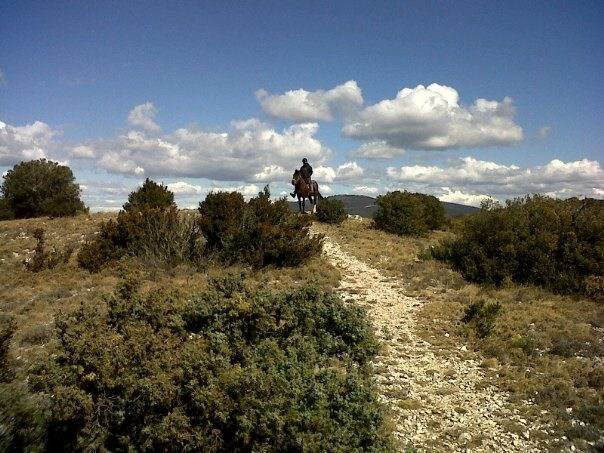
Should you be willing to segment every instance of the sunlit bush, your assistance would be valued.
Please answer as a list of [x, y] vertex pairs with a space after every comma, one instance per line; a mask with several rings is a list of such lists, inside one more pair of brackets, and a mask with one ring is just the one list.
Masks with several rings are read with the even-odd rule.
[[374, 228], [402, 236], [422, 236], [431, 231], [442, 227], [446, 221], [444, 208], [438, 199], [433, 196], [417, 193], [395, 191], [377, 197], [376, 201], [377, 209], [373, 218]]
[[343, 201], [336, 199], [326, 198], [322, 200], [317, 209], [316, 217], [320, 222], [332, 224], [338, 224], [347, 219], [348, 215]]
[[499, 285], [507, 281], [523, 284], [539, 285], [556, 292], [566, 294], [588, 294], [595, 298], [601, 297], [601, 287], [598, 283], [604, 274], [604, 200], [578, 199], [558, 200], [536, 195], [508, 201], [504, 207], [496, 204], [485, 205], [480, 213], [467, 217], [459, 229], [455, 238], [444, 242], [434, 252], [435, 257], [449, 261], [469, 281]]
[[305, 216], [299, 216], [292, 212], [287, 202], [283, 199], [275, 201], [270, 200], [267, 188], [267, 193], [263, 193], [246, 203], [240, 193], [234, 192], [228, 193], [224, 192], [210, 193], [199, 207], [200, 218], [198, 222], [199, 228], [205, 239], [208, 252], [213, 252], [221, 262], [228, 264], [239, 262], [258, 268], [269, 266], [283, 267], [299, 265], [321, 252], [322, 236], [309, 236], [309, 230], [312, 220]]
[[82, 306], [77, 312], [58, 316], [56, 325], [60, 347], [53, 359], [33, 371], [31, 377], [32, 390], [46, 396], [47, 414], [47, 448], [62, 447], [78, 450], [141, 451], [359, 451], [392, 451], [392, 444], [384, 427], [384, 410], [378, 400], [368, 364], [377, 351], [377, 343], [362, 311], [345, 305], [338, 297], [312, 286], [291, 292], [275, 293], [247, 286], [239, 274], [215, 280], [206, 292], [187, 300], [172, 292], [152, 291], [146, 296], [139, 292], [134, 278], [123, 281], [114, 295], [106, 299], [108, 311]]

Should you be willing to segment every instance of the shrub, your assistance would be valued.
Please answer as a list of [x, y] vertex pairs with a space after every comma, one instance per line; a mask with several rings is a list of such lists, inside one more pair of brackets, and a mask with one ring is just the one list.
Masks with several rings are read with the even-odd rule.
[[348, 214], [343, 201], [336, 199], [326, 198], [318, 205], [316, 216], [320, 222], [332, 224], [340, 224], [346, 219]]
[[264, 193], [246, 203], [240, 193], [234, 192], [209, 193], [199, 207], [200, 218], [198, 222], [199, 229], [205, 238], [207, 249], [215, 254], [221, 262], [229, 264], [238, 262], [250, 265], [255, 268], [270, 266], [282, 267], [299, 265], [321, 252], [322, 236], [309, 237], [308, 231], [312, 220], [307, 217], [297, 215], [293, 213], [284, 199], [273, 201]]
[[499, 285], [507, 281], [523, 284], [534, 284], [559, 293], [568, 294], [590, 294], [595, 298], [600, 293], [598, 281], [604, 274], [604, 201], [571, 199], [563, 201], [535, 195], [506, 202], [506, 206], [490, 205], [464, 221], [454, 239], [441, 243], [434, 256], [448, 261], [470, 281]]
[[8, 207], [8, 211], [13, 213], [15, 218], [26, 218], [46, 216], [71, 216], [87, 210], [80, 198], [80, 187], [74, 183], [75, 178], [70, 168], [44, 159], [19, 163], [6, 173], [1, 191]]
[[490, 335], [495, 325], [495, 320], [501, 309], [501, 305], [498, 303], [487, 303], [483, 300], [480, 300], [469, 305], [465, 311], [462, 321], [473, 328], [478, 338], [484, 338]]
[[27, 269], [33, 272], [38, 272], [47, 269], [52, 269], [61, 262], [66, 263], [68, 262], [73, 250], [72, 248], [67, 248], [62, 252], [54, 250], [48, 251], [45, 246], [44, 229], [40, 228], [37, 228], [33, 231], [33, 235], [37, 242], [33, 257], [28, 261], [24, 262]]
[[187, 262], [197, 263], [201, 257], [203, 245], [199, 240], [194, 220], [181, 216], [176, 207], [171, 207], [166, 209], [152, 208], [144, 208], [140, 210], [121, 211], [118, 215], [117, 221], [110, 220], [101, 224], [99, 234], [94, 240], [83, 245], [78, 255], [78, 262], [81, 267], [93, 272], [98, 272], [104, 265], [117, 260], [124, 256], [136, 256], [148, 262], [158, 262], [176, 265]]
[[13, 335], [16, 330], [16, 323], [14, 319], [3, 315], [0, 318], [0, 382], [9, 382], [13, 377], [13, 373], [11, 368], [9, 365], [9, 353], [10, 343]]
[[384, 231], [402, 236], [421, 236], [426, 234], [430, 231], [442, 227], [446, 221], [444, 208], [438, 199], [432, 196], [416, 193], [395, 191], [377, 197], [376, 201], [377, 209], [373, 219], [374, 227]]
[[129, 194], [128, 202], [123, 205], [123, 210], [127, 212], [132, 211], [139, 211], [147, 209], [165, 209], [173, 207], [176, 207], [174, 200], [174, 195], [166, 186], [158, 184], [146, 177], [144, 184], [137, 190]]
[[174, 202], [174, 196], [165, 186], [157, 184], [147, 178], [142, 187], [129, 195], [129, 201], [119, 213], [116, 221], [111, 220], [101, 224], [99, 234], [94, 240], [84, 244], [78, 255], [78, 264], [91, 272], [97, 272], [105, 265], [126, 256], [135, 256], [150, 262], [157, 262], [177, 265], [186, 262], [199, 263], [203, 247], [196, 229], [195, 222], [186, 216], [180, 214]]
[[393, 451], [392, 444], [384, 429], [385, 416], [367, 365], [377, 350], [377, 343], [362, 311], [348, 307], [335, 295], [323, 292], [315, 286], [287, 293], [274, 293], [246, 286], [238, 274], [213, 281], [207, 291], [187, 301], [174, 292], [152, 291], [146, 297], [140, 294], [134, 279], [124, 280], [113, 296], [107, 299], [108, 312], [92, 307], [82, 307], [74, 313], [59, 316], [56, 322], [60, 348], [54, 359], [31, 374], [32, 390], [48, 396], [47, 449], [61, 444], [75, 450], [146, 451], [376, 451]]

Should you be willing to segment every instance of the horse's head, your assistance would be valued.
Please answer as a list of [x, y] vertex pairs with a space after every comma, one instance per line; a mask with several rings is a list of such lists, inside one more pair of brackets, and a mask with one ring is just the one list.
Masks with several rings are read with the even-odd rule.
[[299, 180], [300, 180], [301, 176], [300, 170], [298, 169], [296, 169], [293, 174], [292, 179], [292, 185], [296, 185]]

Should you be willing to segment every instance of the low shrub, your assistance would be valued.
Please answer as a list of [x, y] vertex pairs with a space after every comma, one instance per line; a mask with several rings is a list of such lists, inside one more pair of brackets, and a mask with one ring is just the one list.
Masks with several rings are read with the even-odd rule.
[[444, 242], [433, 252], [436, 257], [450, 262], [469, 281], [498, 285], [509, 281], [521, 284], [534, 284], [561, 294], [587, 294], [597, 299], [602, 297], [601, 279], [604, 274], [604, 200], [582, 199], [557, 200], [537, 195], [508, 201], [505, 207], [497, 204], [484, 205], [480, 213], [467, 217], [459, 229], [455, 238]]
[[104, 266], [125, 256], [135, 256], [148, 262], [157, 263], [166, 263], [172, 266], [187, 262], [198, 263], [201, 258], [204, 245], [197, 232], [194, 220], [180, 215], [177, 207], [164, 208], [145, 208], [141, 210], [120, 211], [116, 220], [110, 220], [100, 225], [100, 232], [93, 240], [83, 245], [78, 254], [78, 264], [91, 272], [97, 272]]
[[291, 292], [271, 293], [265, 289], [249, 287], [237, 274], [211, 281], [208, 291], [186, 300], [174, 292], [152, 290], [147, 297], [139, 292], [135, 277], [123, 281], [113, 296], [107, 298], [107, 311], [84, 306], [74, 313], [60, 315], [56, 322], [60, 347], [53, 359], [33, 371], [30, 378], [33, 391], [40, 393], [48, 410], [46, 424], [46, 448], [123, 451], [335, 451], [393, 451], [392, 442], [384, 427], [385, 411], [379, 402], [368, 364], [377, 351], [377, 343], [362, 311], [347, 306], [335, 295], [324, 292], [314, 285]]
[[240, 193], [234, 192], [228, 193], [224, 192], [210, 193], [199, 206], [200, 217], [198, 221], [198, 226], [206, 241], [206, 249], [215, 255], [224, 264], [240, 263], [247, 264], [257, 269], [268, 266], [285, 267], [297, 266], [320, 254], [322, 246], [322, 236], [309, 236], [309, 230], [312, 220], [305, 216], [299, 216], [292, 212], [286, 200], [282, 199], [275, 201], [270, 200], [268, 190], [246, 203]]
[[67, 263], [73, 252], [73, 248], [69, 247], [62, 251], [53, 250], [49, 251], [46, 249], [45, 242], [45, 231], [41, 228], [37, 228], [32, 232], [33, 237], [37, 240], [37, 244], [35, 248], [33, 257], [29, 260], [24, 262], [27, 269], [33, 272], [38, 272], [47, 269], [53, 269], [58, 263]]
[[1, 315], [0, 318], [0, 382], [9, 382], [13, 377], [12, 369], [9, 364], [9, 358], [8, 354], [12, 337], [16, 330], [16, 322], [12, 316]]
[[316, 216], [320, 222], [331, 224], [341, 224], [348, 216], [343, 200], [328, 198], [322, 200], [317, 209]]
[[466, 309], [462, 321], [463, 322], [473, 328], [478, 338], [485, 338], [490, 335], [494, 328], [496, 318], [502, 308], [499, 303], [486, 303], [483, 299], [470, 304]]
[[395, 191], [377, 197], [376, 201], [377, 209], [373, 218], [374, 227], [381, 230], [401, 236], [422, 236], [433, 230], [441, 228], [446, 220], [444, 208], [438, 199], [433, 196], [417, 193]]

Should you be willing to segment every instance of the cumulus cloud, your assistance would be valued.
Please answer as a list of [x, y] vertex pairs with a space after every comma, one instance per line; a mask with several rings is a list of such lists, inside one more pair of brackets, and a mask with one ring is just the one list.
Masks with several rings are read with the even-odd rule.
[[442, 193], [438, 194], [439, 201], [454, 203], [465, 205], [474, 206], [480, 206], [483, 200], [491, 198], [490, 195], [484, 194], [478, 194], [466, 193], [459, 189], [453, 190], [448, 187], [442, 187]]
[[374, 141], [362, 144], [358, 149], [350, 153], [349, 157], [353, 158], [355, 157], [369, 159], [388, 159], [400, 156], [404, 154], [406, 150], [389, 145], [384, 139], [379, 141]]
[[221, 181], [243, 181], [260, 183], [276, 179], [288, 179], [302, 154], [318, 164], [331, 156], [331, 151], [322, 145], [314, 136], [319, 128], [315, 122], [293, 125], [280, 132], [256, 119], [233, 121], [230, 129], [222, 132], [202, 130], [194, 126], [178, 129], [172, 133], [159, 136], [149, 136], [143, 131], [130, 130], [113, 141], [104, 140], [88, 144], [100, 158], [98, 163], [110, 172], [134, 175], [143, 174], [150, 176], [206, 178]]
[[12, 126], [0, 121], [0, 165], [5, 166], [11, 166], [19, 163], [23, 161], [45, 158], [49, 158], [49, 151], [54, 147], [53, 137], [60, 135], [58, 131], [54, 130], [47, 124], [39, 121], [23, 126]]
[[129, 112], [127, 120], [129, 124], [136, 127], [139, 127], [146, 131], [155, 133], [161, 130], [160, 126], [155, 123], [153, 119], [157, 112], [157, 110], [151, 102], [147, 102], [136, 106]]
[[365, 186], [355, 186], [352, 190], [353, 194], [363, 195], [368, 196], [374, 197], [378, 195], [379, 195], [379, 188], [375, 187]]
[[337, 167], [336, 173], [338, 181], [356, 180], [362, 177], [364, 172], [363, 168], [359, 166], [356, 162], [348, 162], [344, 164]]
[[511, 99], [507, 97], [500, 102], [478, 99], [469, 107], [459, 106], [459, 93], [453, 88], [437, 84], [432, 84], [427, 87], [420, 85], [414, 88], [405, 88], [398, 93], [395, 99], [384, 100], [359, 112], [356, 118], [346, 121], [342, 130], [345, 136], [358, 139], [383, 141], [392, 147], [403, 149], [441, 150], [450, 148], [471, 147], [507, 146], [519, 142], [523, 137], [522, 129], [514, 123], [515, 108]]
[[255, 94], [262, 107], [263, 111], [269, 115], [277, 118], [297, 122], [332, 121], [336, 115], [345, 116], [356, 110], [363, 104], [362, 93], [356, 82], [351, 80], [328, 91], [320, 90], [312, 92], [301, 89], [288, 91], [283, 94], [270, 94], [264, 89], [257, 90]]
[[395, 184], [403, 185], [427, 193], [432, 193], [444, 200], [468, 203], [478, 205], [480, 199], [489, 196], [502, 201], [532, 193], [540, 193], [562, 198], [573, 196], [600, 197], [597, 192], [598, 188], [604, 187], [604, 171], [598, 162], [585, 159], [568, 163], [555, 159], [543, 166], [524, 168], [514, 165], [504, 165], [468, 157], [450, 160], [446, 166], [407, 166], [398, 168], [390, 167], [386, 169], [387, 177]]

